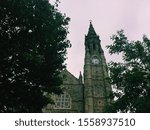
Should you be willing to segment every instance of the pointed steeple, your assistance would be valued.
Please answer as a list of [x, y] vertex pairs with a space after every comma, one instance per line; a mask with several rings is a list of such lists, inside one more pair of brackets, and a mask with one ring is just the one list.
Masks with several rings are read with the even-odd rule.
[[96, 32], [95, 31], [91, 21], [90, 20], [90, 24], [87, 36], [97, 36]]

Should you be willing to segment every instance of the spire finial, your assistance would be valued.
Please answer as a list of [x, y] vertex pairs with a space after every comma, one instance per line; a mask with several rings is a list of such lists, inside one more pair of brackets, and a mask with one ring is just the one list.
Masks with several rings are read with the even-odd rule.
[[88, 30], [88, 35], [96, 35], [96, 33], [92, 24], [92, 20], [88, 20], [90, 21], [89, 32]]
[[88, 20], [90, 21], [90, 24], [92, 24], [92, 20]]

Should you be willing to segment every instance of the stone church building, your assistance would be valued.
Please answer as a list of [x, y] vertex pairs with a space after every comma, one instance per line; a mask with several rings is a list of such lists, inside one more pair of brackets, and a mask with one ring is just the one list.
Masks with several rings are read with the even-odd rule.
[[104, 107], [110, 102], [109, 96], [111, 92], [111, 87], [108, 81], [108, 75], [106, 62], [105, 58], [104, 53], [101, 47], [101, 41], [99, 37], [96, 33], [93, 27], [92, 23], [90, 23], [88, 33], [85, 37], [85, 49], [84, 68], [84, 72], [83, 77], [81, 73], [80, 72], [79, 78], [77, 78], [69, 72], [70, 71], [65, 70], [62, 72], [63, 80], [62, 88], [64, 93], [60, 95], [53, 95], [51, 96], [55, 102], [52, 106], [52, 104], [48, 104], [43, 110], [43, 112], [55, 112], [76, 113], [96, 113], [103, 112]]

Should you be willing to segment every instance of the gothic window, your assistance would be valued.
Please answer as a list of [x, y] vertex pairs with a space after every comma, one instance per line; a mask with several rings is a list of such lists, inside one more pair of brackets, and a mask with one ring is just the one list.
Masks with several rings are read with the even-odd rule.
[[58, 109], [71, 109], [71, 98], [69, 94], [65, 93], [63, 94], [62, 94], [59, 96], [55, 96], [55, 107], [53, 108]]

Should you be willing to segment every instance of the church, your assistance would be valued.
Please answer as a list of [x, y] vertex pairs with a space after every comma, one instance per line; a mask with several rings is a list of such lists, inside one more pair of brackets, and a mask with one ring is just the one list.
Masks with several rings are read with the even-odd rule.
[[104, 54], [104, 52], [101, 46], [101, 41], [98, 35], [97, 35], [91, 22], [90, 23], [90, 24], [88, 32], [86, 36], [85, 37], [85, 41], [84, 46], [85, 44], [85, 50], [84, 67], [83, 76], [80, 72], [79, 78], [77, 78], [67, 70], [64, 70], [61, 75], [62, 75], [63, 79], [63, 85], [62, 83], [61, 87], [63, 90], [63, 94], [59, 95], [51, 95], [51, 97], [54, 101], [54, 104], [49, 104], [41, 111], [48, 113], [48, 112], [55, 113], [102, 113], [107, 105], [110, 101], [109, 97], [112, 90], [111, 91], [111, 86], [108, 79], [108, 73], [107, 66]]

